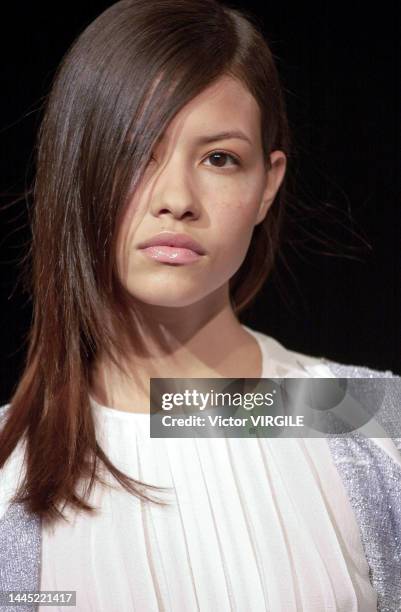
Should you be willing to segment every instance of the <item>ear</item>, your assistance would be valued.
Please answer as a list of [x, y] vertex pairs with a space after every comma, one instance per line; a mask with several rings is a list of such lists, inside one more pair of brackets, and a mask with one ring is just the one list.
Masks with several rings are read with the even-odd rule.
[[287, 160], [286, 155], [281, 151], [275, 151], [270, 154], [270, 167], [266, 172], [266, 185], [262, 197], [262, 201], [259, 209], [255, 226], [262, 222], [266, 216], [266, 215], [276, 196], [285, 175]]

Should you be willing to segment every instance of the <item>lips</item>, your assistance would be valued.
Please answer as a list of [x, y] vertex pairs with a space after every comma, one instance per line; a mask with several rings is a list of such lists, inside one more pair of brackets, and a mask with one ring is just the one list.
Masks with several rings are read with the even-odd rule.
[[201, 255], [205, 255], [205, 251], [200, 244], [188, 235], [170, 232], [162, 232], [154, 236], [148, 240], [138, 245], [139, 249], [155, 246], [159, 246], [176, 247], [185, 249], [189, 249]]

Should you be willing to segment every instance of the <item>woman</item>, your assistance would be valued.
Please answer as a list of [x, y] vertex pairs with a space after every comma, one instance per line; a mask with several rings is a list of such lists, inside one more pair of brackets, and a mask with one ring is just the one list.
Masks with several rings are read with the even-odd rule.
[[[238, 315], [253, 299], [272, 269], [284, 213], [286, 164], [289, 152], [288, 127], [277, 72], [265, 40], [247, 17], [212, 0], [124, 0], [107, 9], [81, 34], [64, 59], [56, 75], [39, 135], [33, 228], [32, 287], [35, 309], [26, 368], [9, 405], [4, 407], [0, 445], [1, 489], [1, 589], [76, 591], [77, 610], [176, 610], [370, 611], [396, 609], [401, 593], [396, 577], [401, 566], [396, 536], [400, 521], [395, 488], [401, 483], [401, 459], [395, 439], [370, 440], [359, 437], [331, 439], [158, 439], [149, 437], [149, 380], [153, 377], [207, 378], [375, 376], [392, 378], [392, 373], [348, 366], [290, 351], [274, 339], [239, 323]], [[396, 410], [396, 399], [386, 398], [383, 411], [390, 419]], [[368, 460], [369, 479], [360, 467]]]

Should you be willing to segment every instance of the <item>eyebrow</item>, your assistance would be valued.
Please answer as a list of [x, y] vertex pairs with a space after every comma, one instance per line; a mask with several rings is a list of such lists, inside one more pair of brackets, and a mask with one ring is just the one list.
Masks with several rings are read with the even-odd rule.
[[251, 144], [252, 144], [251, 140], [240, 130], [234, 130], [232, 131], [225, 131], [205, 136], [198, 138], [197, 141], [200, 144], [208, 144], [219, 140], [234, 139], [239, 139], [244, 140]]
[[[202, 145], [207, 144], [221, 140], [234, 139], [240, 139], [245, 141], [252, 145], [252, 142], [249, 137], [247, 137], [245, 133], [240, 130], [231, 130], [229, 131], [224, 131], [200, 137], [196, 139], [196, 143]], [[165, 140], [165, 135], [163, 134], [156, 140], [156, 146], [160, 143]]]

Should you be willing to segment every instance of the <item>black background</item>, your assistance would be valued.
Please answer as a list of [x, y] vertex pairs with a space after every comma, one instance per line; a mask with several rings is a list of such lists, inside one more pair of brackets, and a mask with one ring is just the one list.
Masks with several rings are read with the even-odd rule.
[[[315, 4], [276, 2], [263, 9], [254, 2], [231, 2], [231, 6], [243, 7], [258, 17], [276, 60], [284, 89], [292, 132], [298, 153], [296, 171], [298, 200], [304, 205], [298, 218], [293, 218], [292, 225], [300, 230], [284, 248], [287, 266], [280, 263], [253, 306], [240, 317], [242, 322], [276, 338], [290, 349], [333, 359], [344, 363], [364, 365], [401, 374], [400, 277], [401, 213], [400, 191], [400, 27], [397, 2], [344, 4], [326, 1]], [[30, 183], [32, 176], [32, 159], [35, 136], [40, 120], [40, 109], [58, 63], [74, 39], [111, 2], [53, 3], [20, 3], [2, 10], [1, 63], [1, 205], [7, 204]], [[5, 404], [17, 381], [25, 351], [24, 339], [31, 319], [31, 305], [17, 283], [18, 261], [30, 236], [24, 200], [1, 212], [0, 271], [2, 337], [0, 402]]]

